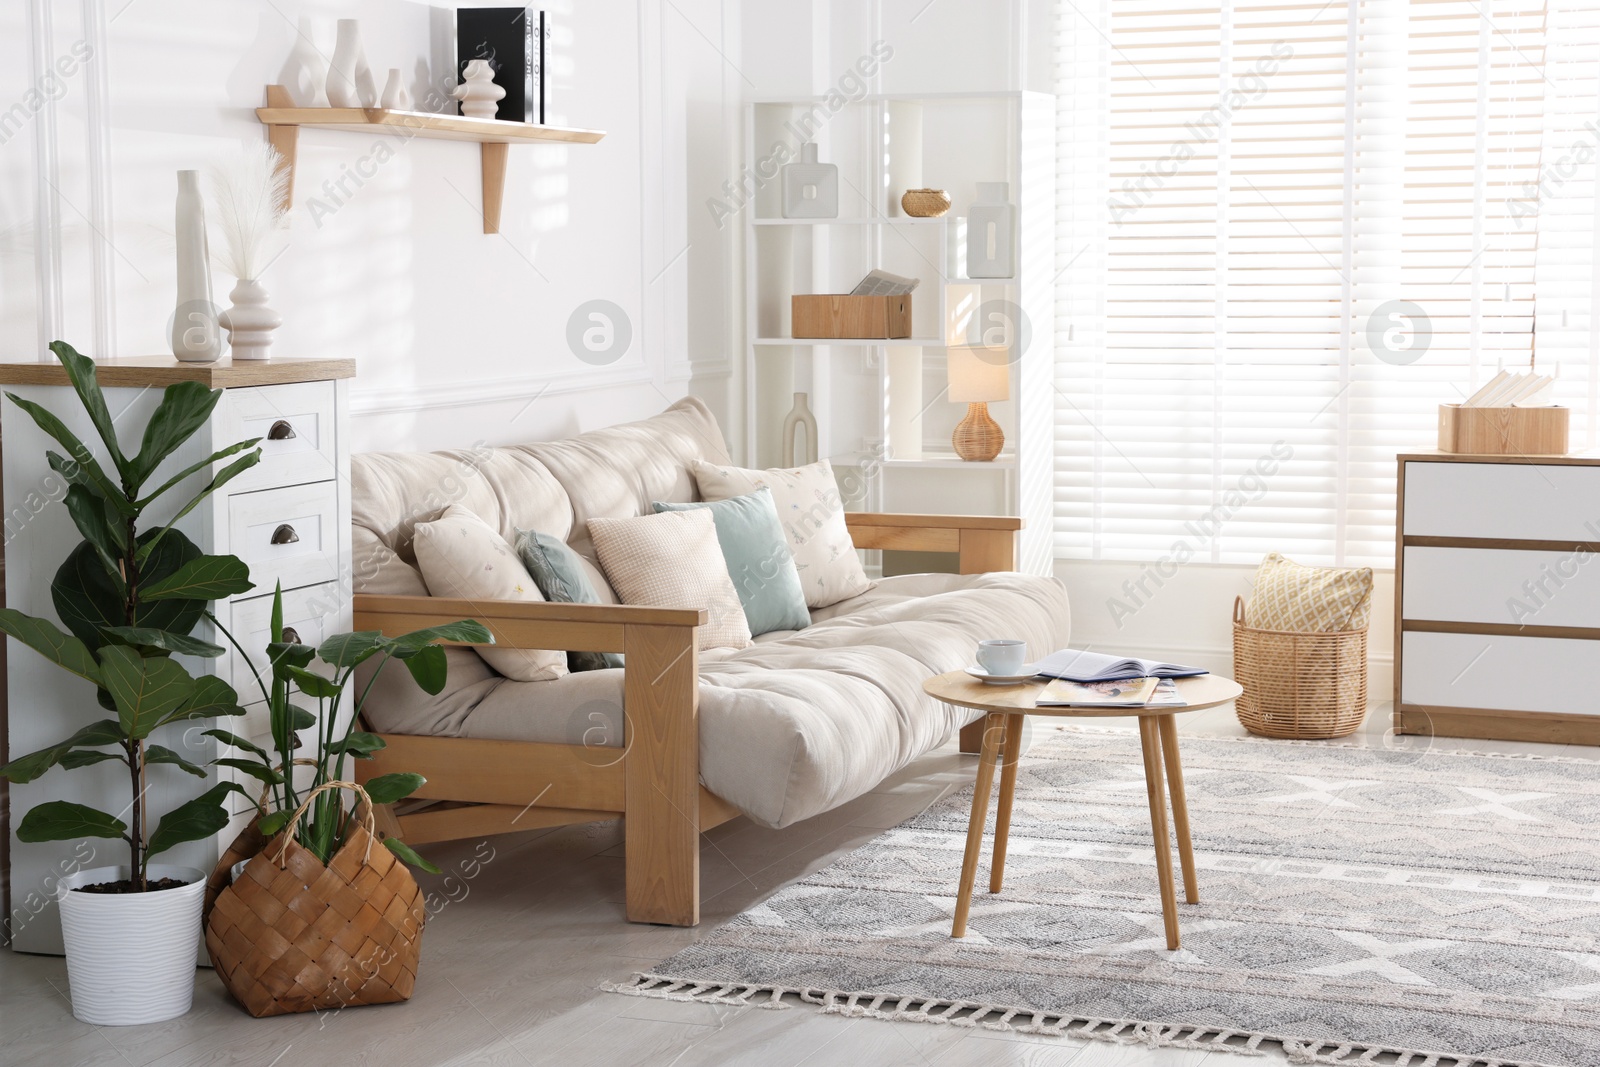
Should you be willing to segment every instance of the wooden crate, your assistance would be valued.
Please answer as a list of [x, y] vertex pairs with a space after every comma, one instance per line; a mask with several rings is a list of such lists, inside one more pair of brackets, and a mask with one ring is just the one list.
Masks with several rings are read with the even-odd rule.
[[797, 338], [867, 338], [880, 339], [906, 338], [911, 336], [911, 295], [881, 296], [820, 295], [794, 295], [791, 299], [792, 335]]
[[1570, 410], [1564, 407], [1464, 407], [1458, 404], [1444, 404], [1439, 407], [1438, 449], [1443, 452], [1488, 455], [1562, 455], [1568, 452]]

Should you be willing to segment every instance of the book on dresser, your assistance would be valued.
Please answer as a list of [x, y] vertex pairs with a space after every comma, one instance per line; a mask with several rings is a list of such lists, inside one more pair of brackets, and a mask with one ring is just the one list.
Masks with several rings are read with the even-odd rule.
[[1600, 550], [1600, 455], [1486, 455], [1418, 451], [1397, 457], [1394, 732], [1398, 733], [1600, 745], [1600, 706], [1585, 679], [1600, 668], [1600, 567], [1589, 565]]

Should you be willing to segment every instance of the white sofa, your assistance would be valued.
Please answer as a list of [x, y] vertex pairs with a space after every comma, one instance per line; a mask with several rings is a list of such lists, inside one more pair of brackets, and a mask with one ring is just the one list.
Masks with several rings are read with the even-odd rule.
[[[639, 852], [681, 853], [684, 830], [666, 817], [641, 818], [632, 806], [647, 790], [638, 755], [649, 745], [668, 745], [685, 720], [694, 727], [694, 751], [649, 756], [658, 780], [673, 758], [689, 761], [698, 779], [700, 816], [692, 832], [737, 811], [766, 826], [783, 827], [849, 801], [948, 738], [974, 714], [936, 702], [921, 691], [927, 677], [971, 663], [977, 640], [991, 636], [1021, 637], [1038, 652], [1067, 645], [1070, 611], [1059, 581], [1011, 572], [909, 575], [882, 579], [866, 594], [816, 611], [804, 630], [764, 634], [745, 650], [698, 652], [680, 639], [676, 662], [658, 655], [659, 674], [640, 634], [676, 641], [662, 609], [556, 605], [506, 605], [502, 618], [471, 602], [431, 600], [410, 548], [413, 527], [460, 503], [511, 539], [519, 527], [561, 537], [586, 560], [601, 600], [615, 604], [588, 537], [588, 519], [649, 513], [651, 502], [698, 500], [690, 461], [730, 462], [720, 430], [702, 402], [689, 397], [653, 418], [549, 443], [437, 453], [369, 453], [352, 459], [354, 570], [358, 628], [407, 629], [457, 612], [486, 621], [503, 644], [627, 651], [627, 668], [574, 673], [553, 681], [519, 682], [496, 675], [471, 649], [451, 649], [448, 688], [430, 698], [401, 670], [382, 674], [368, 703], [368, 725], [390, 739], [389, 749], [365, 773], [415, 769], [431, 778], [421, 796], [484, 806], [476, 822], [456, 808], [405, 817], [398, 828], [415, 841], [626, 814], [630, 842], [629, 917], [680, 923], [698, 917], [680, 904], [662, 911], [643, 899], [635, 909], [634, 836], [651, 828]], [[856, 544], [952, 549], [968, 566], [1008, 561], [1017, 521], [984, 517], [850, 516]], [[621, 782], [623, 805], [603, 802], [616, 791], [566, 786], [573, 773]], [[481, 784], [524, 764], [530, 771], [522, 789]], [[516, 802], [547, 786], [530, 819], [507, 820]], [[684, 886], [652, 889], [682, 901]], [[421, 739], [459, 739], [457, 745], [423, 744]], [[670, 793], [673, 787], [656, 780], [649, 791]], [[669, 868], [693, 861], [678, 854]]]

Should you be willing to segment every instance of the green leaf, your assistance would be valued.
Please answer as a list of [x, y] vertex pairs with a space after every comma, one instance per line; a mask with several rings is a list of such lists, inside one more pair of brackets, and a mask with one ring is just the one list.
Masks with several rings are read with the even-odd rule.
[[138, 591], [142, 601], [154, 601], [166, 599], [184, 599], [210, 601], [232, 596], [249, 591], [255, 586], [249, 579], [249, 567], [233, 555], [222, 556], [202, 556], [188, 561], [172, 574], [159, 580], [143, 584]]
[[124, 739], [119, 723], [108, 719], [92, 723], [82, 728], [63, 742], [22, 756], [0, 768], [0, 776], [17, 783], [26, 783], [32, 781], [62, 761], [67, 754], [79, 746], [94, 746], [120, 743]]
[[287, 811], [275, 811], [264, 816], [259, 820], [258, 829], [263, 836], [269, 838], [280, 831], [287, 823], [293, 812]]
[[147, 763], [170, 764], [178, 767], [186, 772], [199, 777], [205, 777], [206, 771], [201, 767], [183, 758], [176, 752], [164, 746], [158, 745], [149, 745], [145, 751], [145, 759]]
[[330, 753], [347, 753], [357, 758], [368, 759], [373, 758], [372, 754], [386, 747], [386, 742], [381, 736], [363, 731], [353, 731], [345, 737], [334, 741], [327, 746]]
[[244, 790], [235, 783], [220, 783], [203, 794], [169, 811], [148, 839], [145, 855], [146, 864], [154, 856], [179, 844], [212, 836], [226, 827], [231, 817], [221, 801], [229, 794], [236, 792], [243, 794]]
[[429, 645], [406, 657], [401, 658], [420, 688], [430, 695], [436, 695], [442, 691], [447, 680], [448, 664], [444, 648], [437, 645]]
[[268, 644], [267, 654], [275, 677], [285, 681], [289, 680], [288, 670], [292, 668], [305, 668], [315, 656], [315, 650], [309, 646], [278, 641]]
[[312, 713], [298, 706], [286, 702], [279, 706], [270, 708], [271, 730], [274, 738], [284, 737], [286, 732], [293, 733], [316, 726], [318, 720]]
[[284, 781], [284, 776], [273, 768], [266, 766], [259, 762], [231, 757], [224, 757], [213, 761], [216, 765], [229, 767], [239, 770], [268, 785], [278, 785]]
[[285, 680], [292, 682], [304, 695], [320, 699], [330, 699], [341, 693], [342, 687], [327, 678], [305, 669], [286, 665], [282, 669]]
[[107, 511], [104, 500], [90, 488], [80, 484], [75, 484], [68, 487], [64, 502], [70, 516], [87, 543], [94, 548], [98, 559], [115, 587], [123, 588], [123, 580], [117, 557], [120, 553], [117, 536], [113, 532], [113, 525], [107, 521]]
[[111, 643], [125, 645], [139, 649], [149, 649], [208, 658], [220, 657], [226, 650], [221, 646], [196, 638], [147, 627], [118, 627], [106, 627], [102, 632], [104, 636], [112, 639]]
[[196, 462], [175, 475], [152, 493], [135, 503], [141, 510], [169, 490], [199, 471], [209, 467], [226, 458], [258, 444], [262, 438], [255, 438], [239, 442], [215, 453], [203, 460]]
[[52, 801], [40, 804], [30, 809], [17, 826], [16, 835], [19, 840], [29, 843], [79, 839], [89, 837], [116, 838], [124, 837], [127, 831], [126, 823], [108, 814], [81, 804], [65, 801]]
[[265, 750], [251, 741], [228, 731], [214, 728], [203, 731], [203, 735], [213, 737], [225, 744], [252, 753], [265, 762], [270, 758]]
[[377, 652], [389, 646], [391, 642], [379, 631], [361, 631], [336, 635], [325, 640], [316, 652], [318, 658], [340, 670], [356, 666]]
[[64, 447], [69, 456], [63, 457], [53, 452], [47, 453], [47, 462], [70, 482], [89, 485], [98, 490], [102, 496], [113, 503], [122, 515], [134, 515], [134, 507], [117, 483], [109, 477], [86, 445], [55, 415], [40, 405], [8, 393], [7, 397], [28, 414], [41, 429]]
[[96, 366], [93, 360], [80, 354], [70, 345], [62, 341], [54, 341], [48, 346], [62, 363], [75, 391], [120, 474], [127, 479], [129, 472], [129, 465], [122, 452], [118, 442], [113, 422], [97, 379]]
[[494, 644], [493, 636], [485, 626], [475, 621], [463, 620], [417, 630], [393, 639], [394, 653], [397, 658], [405, 659], [435, 642], [446, 641], [468, 644]]
[[[51, 589], [54, 606], [64, 625], [91, 649], [98, 649], [104, 642], [100, 630], [128, 624], [180, 634], [190, 634], [202, 616], [207, 604], [202, 600], [162, 600], [145, 603], [141, 596], [132, 620], [126, 617], [125, 595], [113, 585], [94, 558], [94, 549], [82, 543], [67, 558], [55, 576]], [[186, 563], [203, 554], [182, 531], [173, 531], [138, 567], [140, 585], [157, 582], [179, 570]], [[139, 536], [140, 545], [149, 546], [159, 531], [149, 531]]]
[[192, 695], [161, 721], [161, 725], [180, 720], [244, 715], [246, 710], [240, 705], [237, 693], [232, 686], [214, 675], [206, 675], [194, 680]]
[[374, 804], [390, 804], [409, 796], [427, 781], [422, 775], [408, 772], [398, 772], [377, 776], [362, 784]]
[[260, 462], [261, 454], [258, 450], [235, 459], [214, 476], [195, 496], [176, 513], [168, 524], [155, 531], [151, 542], [142, 546], [136, 556], [136, 561], [143, 565], [145, 556], [157, 546], [174, 526], [209, 496], [239, 474]]
[[126, 764], [126, 757], [119, 754], [90, 749], [76, 749], [65, 754], [60, 761], [60, 765], [65, 769], [76, 769], [115, 759]]
[[195, 434], [206, 422], [222, 395], [222, 390], [213, 390], [198, 382], [186, 381], [166, 386], [159, 405], [146, 425], [139, 454], [128, 464], [128, 475], [134, 493], [153, 474], [157, 467]]
[[0, 631], [18, 640], [63, 668], [98, 685], [100, 681], [100, 670], [88, 647], [79, 639], [64, 633], [48, 621], [31, 617], [11, 608], [0, 608]]
[[441, 874], [442, 870], [437, 866], [420, 855], [413, 848], [394, 836], [383, 839], [383, 844], [401, 860], [430, 874]]
[[196, 681], [180, 665], [168, 658], [145, 658], [126, 646], [107, 645], [99, 653], [103, 684], [114, 700], [125, 734], [136, 739], [144, 739], [171, 713], [185, 703], [194, 693]]

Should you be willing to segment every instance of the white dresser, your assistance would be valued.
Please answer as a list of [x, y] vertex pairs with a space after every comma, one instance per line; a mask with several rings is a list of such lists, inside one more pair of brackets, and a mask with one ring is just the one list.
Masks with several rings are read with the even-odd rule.
[[[209, 423], [159, 469], [152, 484], [238, 440], [262, 437], [263, 461], [233, 480], [178, 525], [206, 553], [237, 555], [249, 566], [254, 589], [212, 609], [240, 643], [262, 663], [275, 582], [284, 588], [285, 622], [308, 645], [350, 626], [350, 553], [348, 387], [356, 369], [352, 360], [274, 360], [263, 363], [181, 364], [168, 357], [101, 362], [98, 375], [125, 452], [134, 453], [164, 385], [190, 379], [225, 391]], [[0, 401], [6, 541], [6, 606], [55, 620], [49, 585], [59, 565], [80, 538], [61, 501], [67, 487], [45, 462], [45, 451], [57, 446], [12, 402]], [[45, 746], [103, 715], [92, 688], [13, 641], [7, 641], [7, 739], [11, 758]], [[30, 952], [61, 952], [59, 925], [50, 895], [56, 878], [69, 869], [127, 862], [127, 849], [117, 840], [26, 844], [10, 839], [10, 903], [13, 948]], [[217, 672], [234, 686], [250, 713], [243, 719], [174, 724], [151, 738], [197, 761], [224, 754], [202, 731], [215, 725], [271, 746], [265, 705], [249, 671], [236, 655], [213, 660], [184, 660], [193, 672]], [[75, 770], [56, 769], [30, 784], [9, 787], [12, 828], [26, 810], [45, 800], [66, 799], [118, 812], [129, 799], [126, 777], [94, 766]], [[48, 407], [87, 443], [98, 441], [59, 364], [0, 363], [0, 382], [6, 390]], [[246, 819], [247, 801], [233, 796], [234, 825], [217, 838], [174, 848], [162, 860], [208, 870]], [[159, 813], [205, 789], [205, 783], [168, 766], [149, 771], [153, 811]], [[173, 491], [169, 511], [148, 516], [147, 522], [163, 522], [204, 484], [205, 472], [190, 479], [190, 492]], [[226, 646], [226, 640], [203, 622], [196, 635]], [[239, 774], [252, 796], [259, 785]]]
[[1421, 453], [1398, 456], [1395, 692], [1395, 732], [1600, 745], [1600, 458], [1579, 455], [1527, 457]]

